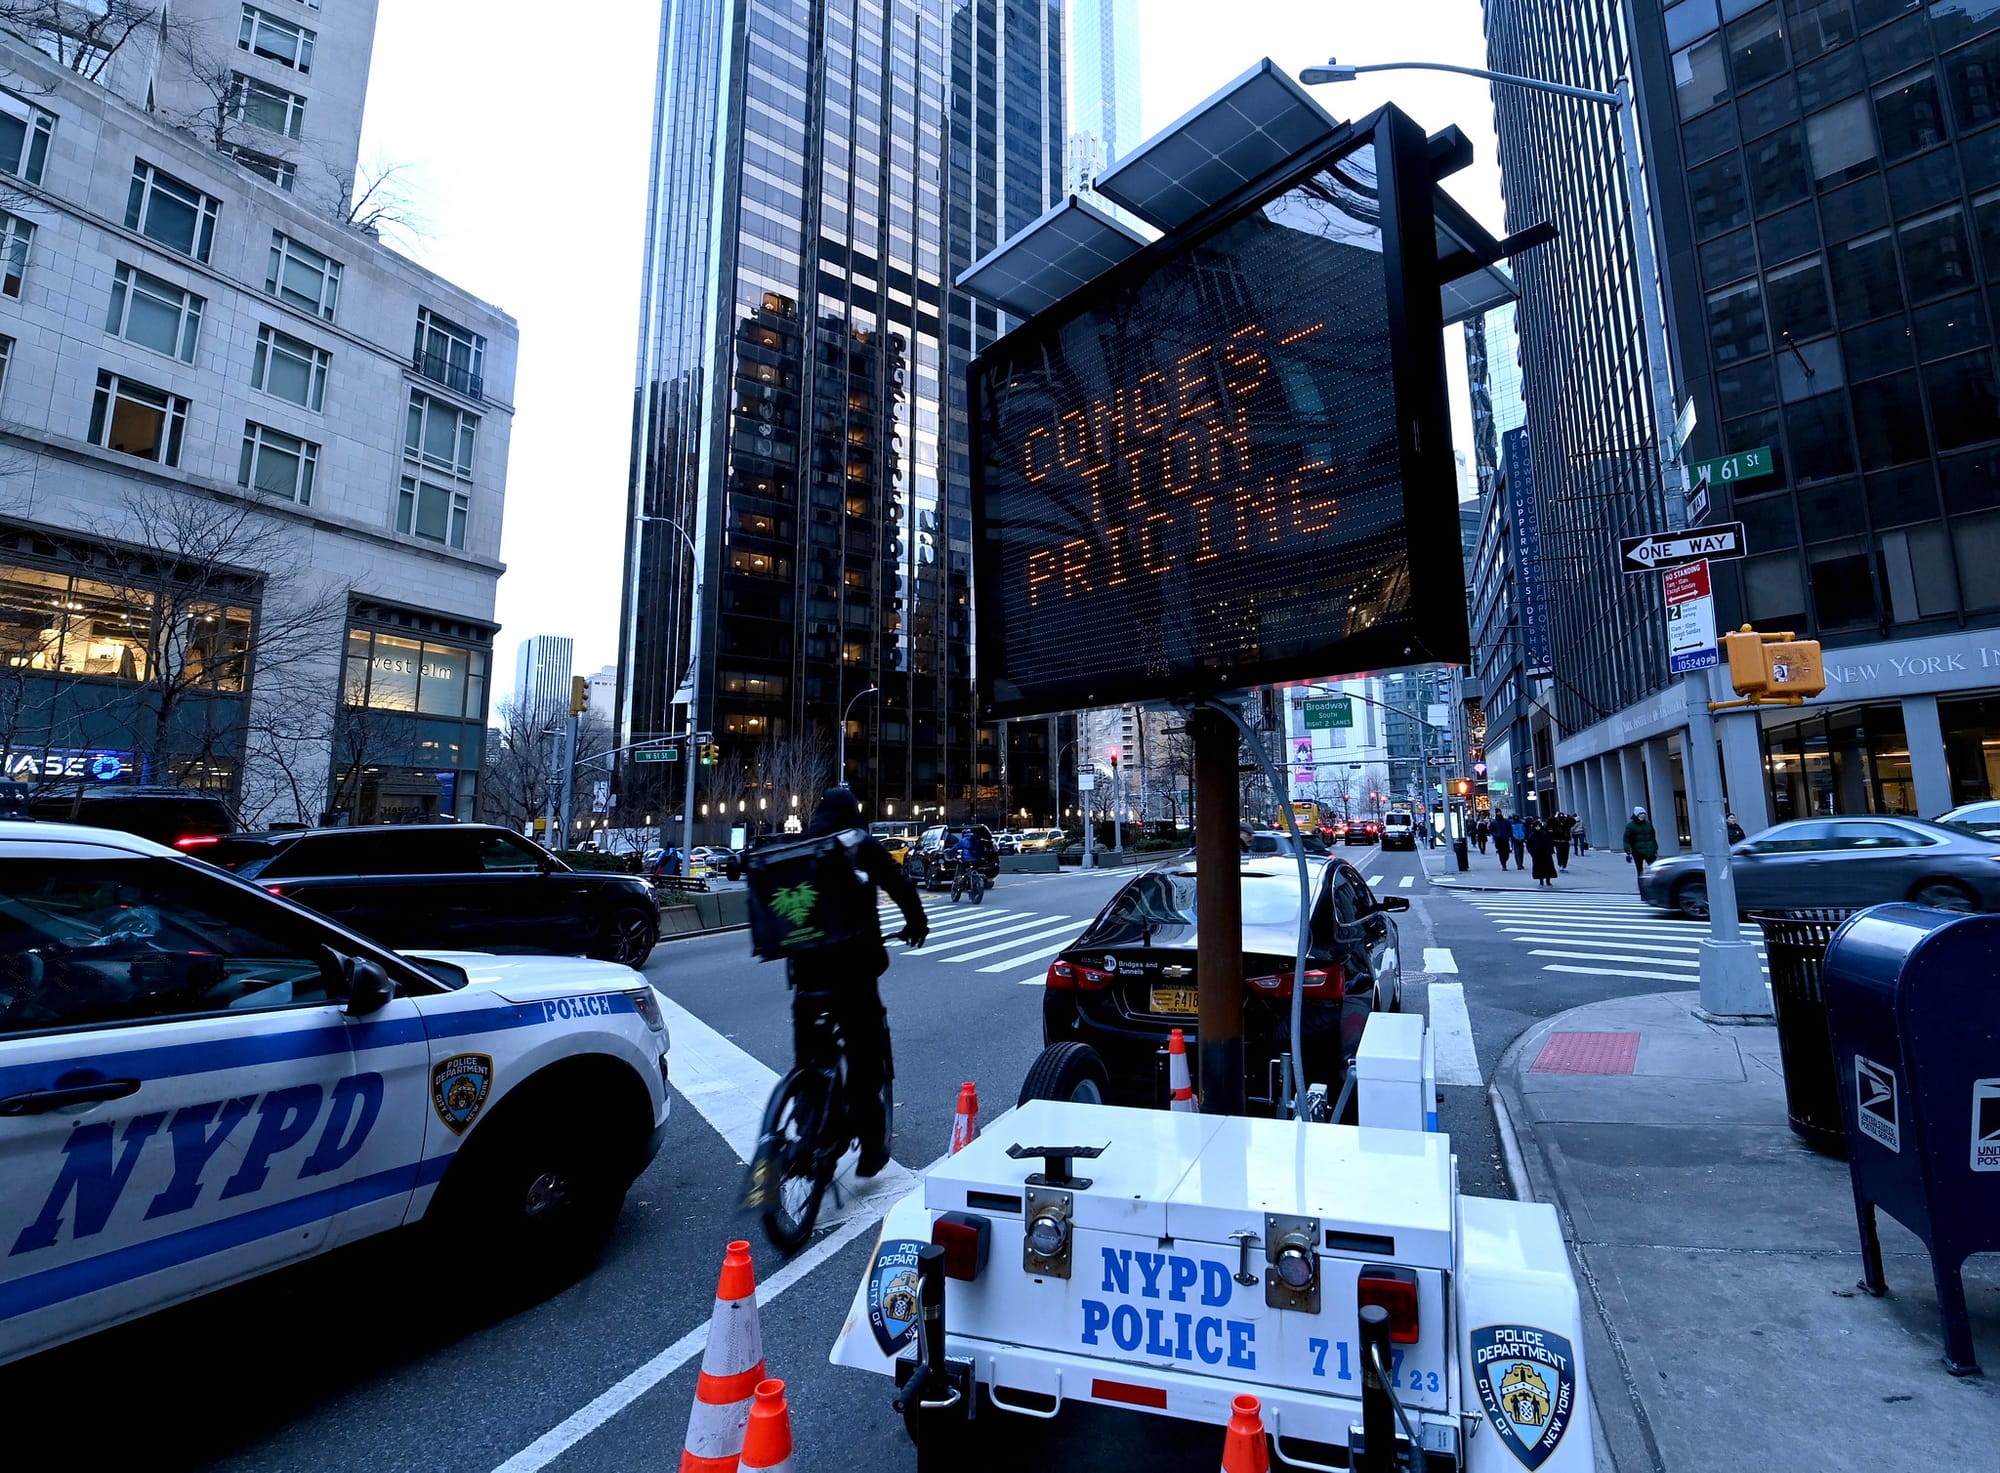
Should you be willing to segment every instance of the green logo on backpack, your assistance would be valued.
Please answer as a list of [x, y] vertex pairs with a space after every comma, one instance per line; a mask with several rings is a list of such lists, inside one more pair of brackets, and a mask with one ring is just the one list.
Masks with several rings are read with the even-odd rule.
[[792, 927], [785, 944], [795, 945], [818, 938], [822, 934], [819, 927], [808, 925], [818, 901], [817, 886], [809, 882], [775, 892], [770, 901], [771, 909]]

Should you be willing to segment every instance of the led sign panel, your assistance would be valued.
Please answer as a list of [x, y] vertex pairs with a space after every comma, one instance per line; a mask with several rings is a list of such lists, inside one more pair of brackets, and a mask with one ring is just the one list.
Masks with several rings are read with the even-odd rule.
[[[1401, 296], [1410, 271], [1394, 245], [1405, 238], [1430, 251], [1429, 187], [1404, 193], [1421, 212], [1421, 229], [1402, 227], [1376, 172], [1393, 136], [1386, 122], [1253, 203], [1155, 246], [995, 344], [972, 365], [979, 673], [985, 715], [1027, 715], [1134, 700], [1167, 700], [1369, 668], [1465, 658], [1465, 628], [1432, 252], [1422, 257], [1430, 315], [1410, 314]], [[1427, 525], [1451, 577], [1429, 574], [1412, 554], [1412, 534]]]

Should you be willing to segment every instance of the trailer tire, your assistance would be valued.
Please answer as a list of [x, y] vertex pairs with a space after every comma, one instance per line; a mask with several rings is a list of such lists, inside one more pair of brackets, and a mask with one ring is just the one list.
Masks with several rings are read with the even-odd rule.
[[1097, 1104], [1108, 1103], [1109, 1073], [1100, 1055], [1089, 1045], [1073, 1041], [1063, 1041], [1046, 1047], [1031, 1066], [1022, 1086], [1017, 1105], [1035, 1099]]

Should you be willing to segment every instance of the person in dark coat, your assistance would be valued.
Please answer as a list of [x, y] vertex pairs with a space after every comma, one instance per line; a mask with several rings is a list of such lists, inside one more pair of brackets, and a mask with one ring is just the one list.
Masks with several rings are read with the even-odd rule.
[[1507, 867], [1512, 845], [1511, 823], [1502, 809], [1496, 808], [1489, 819], [1488, 828], [1500, 866], [1504, 871]]
[[1636, 877], [1641, 883], [1647, 866], [1658, 857], [1658, 842], [1656, 832], [1645, 807], [1636, 805], [1622, 835], [1622, 847], [1636, 871]]
[[882, 845], [867, 830], [856, 798], [846, 785], [826, 789], [805, 830], [807, 837], [839, 835], [851, 854], [855, 868], [869, 880], [864, 899], [866, 920], [855, 940], [788, 959], [788, 978], [794, 990], [795, 1059], [810, 1053], [812, 1024], [827, 995], [843, 1037], [850, 1081], [849, 1108], [861, 1152], [856, 1174], [868, 1178], [880, 1172], [889, 1159], [889, 1122], [883, 1115], [879, 1084], [887, 1075], [888, 1022], [876, 981], [889, 965], [876, 917], [875, 887], [879, 886], [900, 909], [906, 921], [903, 935], [912, 950], [922, 945], [929, 931], [922, 897]]
[[1551, 825], [1551, 831], [1555, 846], [1558, 868], [1566, 871], [1569, 859], [1575, 820], [1574, 816], [1566, 813], [1558, 813], [1554, 818]]
[[1532, 875], [1539, 885], [1552, 886], [1557, 876], [1557, 868], [1555, 860], [1556, 840], [1549, 827], [1534, 819], [1528, 819], [1526, 827], [1525, 847], [1533, 863]]
[[1472, 837], [1480, 852], [1484, 854], [1487, 848], [1488, 834], [1488, 823], [1483, 817], [1474, 821], [1472, 827]]

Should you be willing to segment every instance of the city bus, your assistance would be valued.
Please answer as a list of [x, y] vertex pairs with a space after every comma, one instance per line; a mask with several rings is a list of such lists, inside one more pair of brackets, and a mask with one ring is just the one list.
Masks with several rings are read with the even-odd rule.
[[1301, 834], [1310, 835], [1318, 835], [1322, 826], [1321, 806], [1315, 801], [1295, 801], [1290, 804], [1293, 818]]

